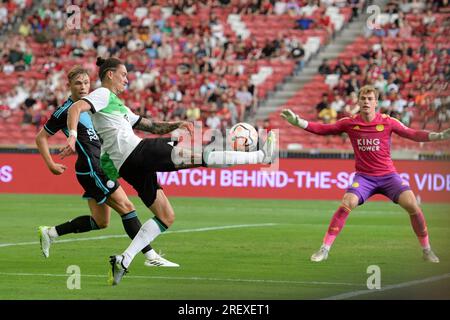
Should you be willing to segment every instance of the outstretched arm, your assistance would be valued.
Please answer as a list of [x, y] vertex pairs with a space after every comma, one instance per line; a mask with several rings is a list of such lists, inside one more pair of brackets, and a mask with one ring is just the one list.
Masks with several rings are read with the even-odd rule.
[[139, 122], [134, 128], [139, 130], [161, 135], [169, 133], [175, 130], [180, 128], [184, 128], [191, 132], [191, 128], [192, 124], [188, 122], [182, 121], [169, 122], [159, 121], [155, 121], [151, 119], [146, 118], [142, 118]]
[[320, 135], [335, 135], [344, 132], [341, 120], [333, 124], [324, 124], [316, 122], [309, 122], [301, 118], [296, 114], [289, 109], [284, 109], [281, 114], [281, 117], [287, 120], [291, 124], [307, 131], [313, 133]]
[[432, 132], [425, 130], [416, 130], [409, 128], [404, 125], [399, 121], [397, 119], [391, 118], [393, 123], [393, 132], [404, 138], [418, 142], [422, 142], [442, 140], [450, 139], [450, 129], [447, 129], [441, 132]]

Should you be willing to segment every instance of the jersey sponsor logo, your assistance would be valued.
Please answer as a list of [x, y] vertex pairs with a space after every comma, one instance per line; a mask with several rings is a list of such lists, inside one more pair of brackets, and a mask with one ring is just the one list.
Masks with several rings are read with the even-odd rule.
[[362, 139], [357, 139], [357, 145], [359, 150], [362, 151], [380, 151], [380, 139], [376, 138], [374, 139], [364, 138], [360, 138]]
[[376, 126], [376, 130], [379, 132], [384, 131], [384, 125], [383, 124], [379, 124], [377, 125]]
[[99, 140], [99, 139], [96, 132], [93, 128], [88, 128], [87, 131], [88, 137], [89, 135], [89, 140], [91, 141], [95, 140]]
[[353, 130], [360, 130], [360, 127], [357, 125], [356, 124], [353, 128]]

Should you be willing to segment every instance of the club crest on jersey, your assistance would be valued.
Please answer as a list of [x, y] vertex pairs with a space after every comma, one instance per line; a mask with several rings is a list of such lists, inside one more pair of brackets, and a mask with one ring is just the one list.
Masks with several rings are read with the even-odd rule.
[[114, 181], [110, 180], [108, 180], [106, 184], [106, 186], [110, 189], [114, 187], [115, 185]]
[[376, 130], [379, 132], [384, 131], [384, 125], [380, 124], [379, 124], [377, 125], [376, 126]]
[[356, 125], [351, 129], [356, 130], [360, 130], [360, 127], [357, 125]]

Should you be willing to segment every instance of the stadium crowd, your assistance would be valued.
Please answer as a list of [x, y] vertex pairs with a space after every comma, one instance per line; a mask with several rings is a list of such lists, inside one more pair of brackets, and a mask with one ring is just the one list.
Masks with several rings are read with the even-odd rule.
[[[188, 0], [158, 1], [72, 1], [78, 8], [67, 9], [66, 1], [47, 1], [37, 5], [30, 1], [9, 0], [0, 5], [0, 25], [8, 40], [0, 43], [0, 119], [19, 122], [28, 128], [32, 123], [38, 128], [46, 121], [49, 114], [67, 97], [65, 74], [73, 65], [80, 64], [91, 72], [92, 81], [97, 81], [95, 61], [96, 56], [116, 56], [125, 61], [129, 74], [129, 88], [122, 97], [127, 105], [137, 113], [164, 120], [180, 119], [201, 120], [207, 127], [223, 129], [255, 113], [261, 100], [287, 76], [299, 71], [309, 56], [305, 53], [308, 34], [321, 36], [321, 46], [333, 40], [335, 24], [325, 12], [330, 7], [342, 10], [351, 8], [349, 21], [358, 16], [365, 1], [214, 0], [192, 1]], [[360, 37], [333, 61], [324, 61], [318, 70], [327, 86], [311, 85], [308, 102], [315, 111], [315, 117], [331, 123], [342, 117], [357, 113], [356, 94], [363, 84], [372, 84], [381, 90], [380, 110], [416, 128], [439, 129], [450, 120], [448, 85], [449, 73], [447, 38], [449, 28], [445, 1], [389, 1], [375, 29], [367, 29], [365, 37]], [[232, 15], [238, 15], [248, 28], [248, 34], [237, 32], [230, 21]], [[262, 74], [267, 65], [274, 71], [264, 81], [255, 81], [255, 75]], [[277, 127], [277, 121], [260, 120], [256, 126]]]
[[[22, 122], [24, 126], [33, 123], [38, 129], [46, 120], [47, 115], [65, 99], [67, 93], [65, 73], [73, 64], [81, 64], [91, 71], [92, 80], [96, 80], [95, 56], [116, 56], [126, 61], [130, 83], [127, 91], [123, 98], [129, 107], [142, 115], [150, 115], [158, 119], [178, 119], [203, 120], [206, 125], [213, 128], [224, 128], [244, 119], [246, 115], [253, 114], [258, 106], [258, 98], [264, 98], [266, 90], [260, 90], [251, 77], [261, 70], [261, 61], [287, 61], [288, 71], [274, 80], [280, 82], [292, 69], [295, 64], [302, 65], [304, 53], [301, 40], [279, 33], [262, 41], [236, 34], [227, 22], [228, 15], [291, 17], [294, 29], [324, 29], [333, 32], [330, 22], [319, 21], [305, 26], [304, 21], [305, 13], [322, 10], [331, 4], [325, 1], [241, 1], [217, 0], [193, 1], [189, 0], [157, 1], [72, 1], [77, 7], [67, 7], [66, 1], [45, 1], [38, 5], [26, 16], [16, 14], [14, 10], [2, 8], [0, 17], [7, 16], [8, 40], [0, 44], [1, 72], [6, 76], [0, 83], [0, 108], [3, 119], [16, 110], [22, 110]], [[6, 7], [14, 7], [15, 1], [7, 1]]]

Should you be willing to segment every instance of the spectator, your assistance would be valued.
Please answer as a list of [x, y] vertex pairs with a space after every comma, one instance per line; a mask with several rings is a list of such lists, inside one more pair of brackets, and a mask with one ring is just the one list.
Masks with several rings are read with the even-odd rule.
[[400, 29], [398, 35], [399, 38], [410, 38], [412, 35], [413, 30], [411, 26], [408, 21], [408, 20], [405, 19], [400, 22]]
[[179, 76], [190, 73], [192, 66], [190, 62], [189, 63], [189, 58], [186, 56], [184, 56], [181, 63], [177, 66], [177, 73]]
[[274, 8], [270, 0], [262, 0], [262, 2], [260, 8], [260, 14], [265, 15], [270, 15], [274, 13]]
[[322, 95], [322, 99], [315, 107], [315, 108], [318, 114], [324, 109], [328, 107], [329, 104], [328, 99], [328, 95], [329, 94], [325, 93]]
[[337, 113], [330, 105], [325, 108], [326, 109], [321, 110], [318, 116], [321, 121], [326, 124], [331, 124], [336, 122], [337, 118]]
[[211, 129], [216, 130], [220, 130], [221, 128], [221, 118], [218, 116], [217, 111], [217, 107], [215, 103], [212, 103], [210, 113], [206, 120], [206, 125]]
[[404, 108], [402, 113], [400, 114], [399, 118], [402, 123], [407, 126], [410, 126], [412, 121], [413, 116], [413, 112], [412, 112], [411, 108], [407, 107], [405, 108]]
[[377, 88], [380, 93], [387, 93], [387, 82], [384, 78], [382, 74], [380, 74], [376, 80], [374, 84], [374, 87]]
[[189, 121], [196, 121], [200, 120], [200, 108], [198, 108], [194, 102], [191, 102], [186, 112], [186, 119]]
[[274, 55], [276, 51], [276, 46], [275, 48], [274, 42], [271, 41], [267, 39], [265, 40], [265, 44], [261, 52], [263, 57], [269, 58], [273, 56]]
[[340, 94], [336, 95], [334, 101], [331, 102], [330, 107], [334, 110], [336, 111], [337, 115], [338, 118], [342, 117], [344, 109], [345, 103], [345, 102]]
[[270, 121], [267, 117], [266, 119], [264, 119], [263, 124], [263, 128], [267, 134], [269, 132], [272, 130], [272, 125], [271, 127]]
[[321, 65], [319, 66], [318, 71], [320, 74], [325, 75], [331, 74], [331, 68], [327, 60], [328, 59], [323, 59], [323, 61]]
[[379, 108], [381, 113], [383, 113], [390, 114], [392, 110], [391, 103], [391, 101], [390, 100], [386, 98], [384, 94], [380, 93], [379, 99], [379, 103], [378, 108]]
[[4, 102], [1, 95], [0, 96], [0, 117], [3, 121], [7, 119], [11, 116], [11, 110], [8, 105]]
[[450, 109], [449, 107], [450, 105], [447, 103], [443, 105], [441, 105], [437, 111], [437, 116], [438, 130], [440, 130], [443, 128], [443, 124], [447, 124], [450, 119]]
[[308, 17], [304, 14], [302, 14], [300, 18], [297, 21], [296, 19], [297, 27], [295, 28], [302, 30], [307, 30], [311, 28], [313, 26], [314, 22], [311, 18]]
[[405, 13], [405, 14], [411, 12], [412, 8], [412, 6], [409, 0], [401, 0], [401, 4], [400, 2], [399, 7], [400, 12]]
[[26, 108], [23, 113], [21, 126], [23, 127], [27, 127], [32, 123], [33, 119], [32, 113], [31, 110], [32, 109]]
[[286, 5], [286, 11], [292, 18], [301, 14], [301, 10], [299, 4], [294, 0], [289, 0], [289, 1]]
[[394, 102], [393, 103], [392, 108], [393, 112], [397, 114], [396, 118], [402, 119], [401, 118], [401, 117], [407, 107], [408, 103], [407, 100], [403, 99], [403, 98], [400, 92], [395, 96], [397, 96]]
[[357, 63], [357, 59], [356, 57], [352, 57], [351, 62], [347, 67], [347, 73], [350, 74], [353, 72], [357, 75], [359, 75], [361, 74], [361, 70], [359, 64]]
[[236, 93], [236, 98], [239, 104], [240, 110], [240, 121], [243, 121], [245, 116], [245, 112], [251, 111], [252, 110], [253, 98], [251, 94], [248, 90], [248, 89], [247, 85], [242, 85], [238, 91]]
[[172, 114], [172, 119], [176, 121], [180, 121], [186, 119], [186, 110], [182, 104], [177, 102], [178, 103], [175, 103]]
[[155, 59], [159, 58], [159, 54], [158, 56], [159, 51], [156, 43], [155, 42], [151, 42], [150, 46], [146, 48], [146, 50], [145, 51], [150, 59]]
[[298, 67], [297, 71], [299, 71], [303, 69], [304, 65], [304, 60], [303, 60], [305, 53], [305, 51], [301, 45], [298, 41], [295, 40], [290, 43], [290, 50], [289, 57], [296, 61], [298, 65]]
[[346, 117], [351, 117], [355, 115], [360, 112], [360, 107], [358, 103], [358, 98], [356, 92], [352, 92], [349, 97], [349, 98], [346, 102], [346, 104], [343, 111], [343, 116]]
[[237, 123], [239, 116], [238, 110], [236, 104], [232, 98], [232, 93], [223, 93], [222, 96], [223, 105], [230, 111], [230, 124], [231, 126]]
[[359, 16], [359, 11], [361, 7], [362, 3], [358, 0], [347, 0], [347, 2], [352, 9], [352, 15], [350, 19], [350, 23], [351, 22], [356, 18]]
[[183, 96], [180, 90], [179, 90], [177, 85], [173, 85], [170, 90], [167, 94], [168, 97], [171, 101], [180, 102], [182, 101]]
[[436, 17], [433, 14], [432, 10], [430, 9], [428, 9], [425, 15], [424, 15], [422, 19], [422, 23], [427, 27], [428, 27], [432, 26], [435, 22], [436, 21]]
[[287, 5], [286, 1], [280, 0], [282, 1], [276, 1], [274, 6], [274, 10], [275, 14], [280, 15], [282, 15], [286, 13], [287, 11]]
[[158, 57], [161, 59], [171, 59], [173, 56], [173, 50], [171, 46], [163, 36], [161, 44], [158, 48]]

